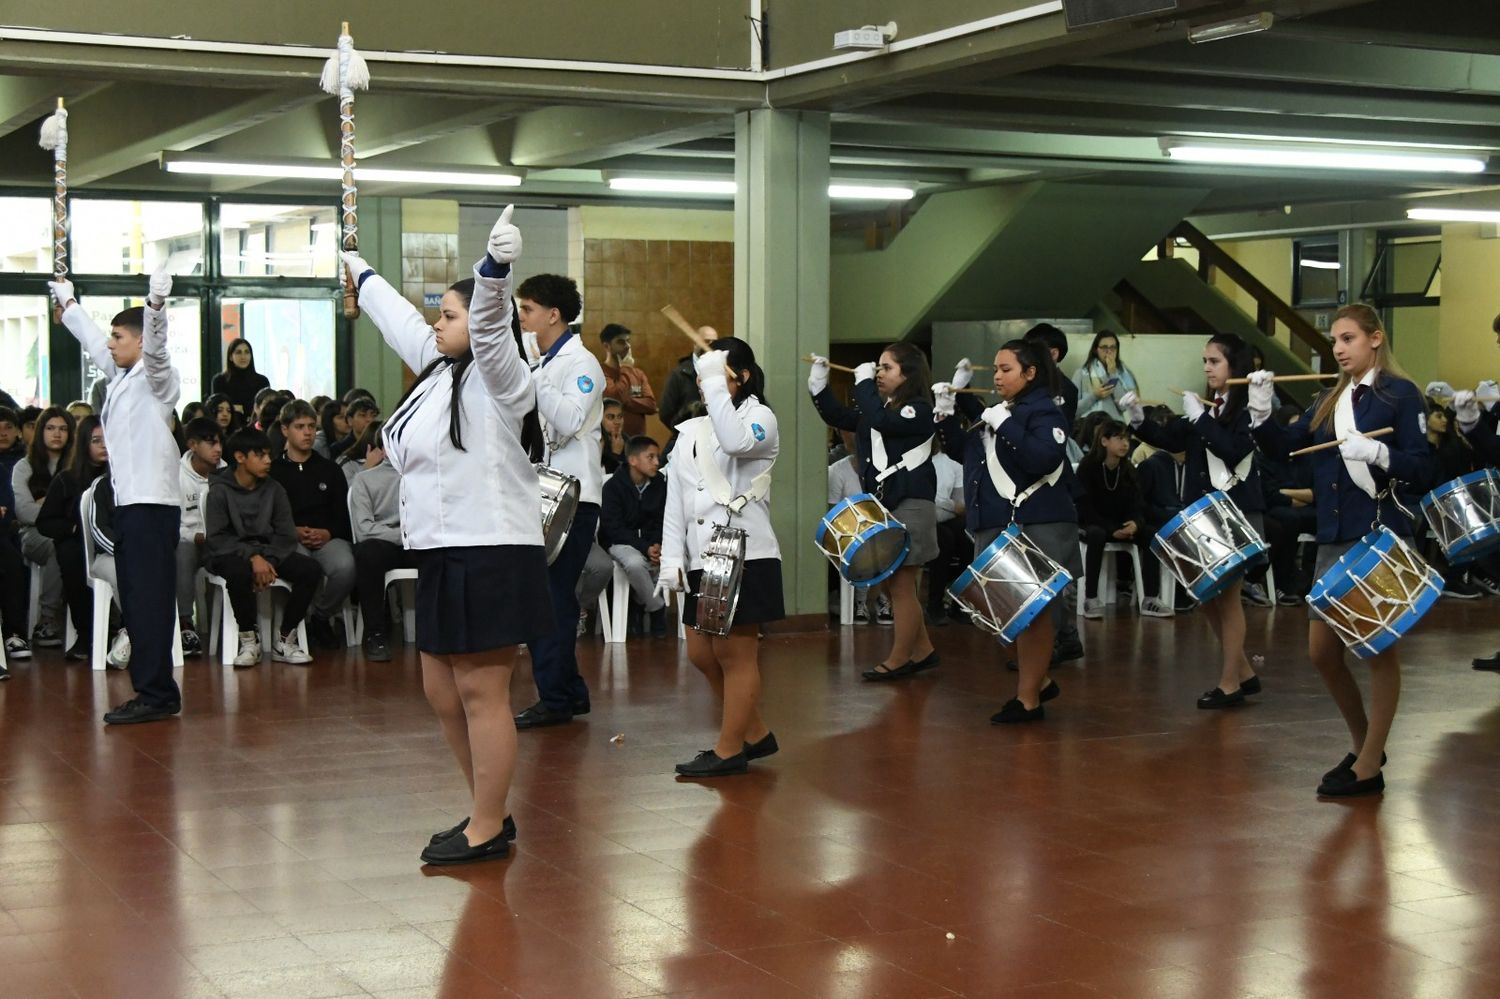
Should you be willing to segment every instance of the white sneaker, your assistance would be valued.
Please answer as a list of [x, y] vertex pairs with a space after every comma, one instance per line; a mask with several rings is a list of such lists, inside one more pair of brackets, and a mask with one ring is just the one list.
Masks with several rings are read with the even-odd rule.
[[12, 636], [4, 640], [5, 658], [15, 660], [26, 660], [32, 658], [32, 651], [29, 643], [23, 638], [19, 636]]
[[1083, 608], [1083, 616], [1087, 619], [1101, 619], [1103, 616], [1103, 605], [1099, 598], [1085, 598]]
[[1172, 618], [1175, 614], [1173, 608], [1154, 597], [1146, 599], [1142, 604], [1141, 611], [1143, 615], [1162, 618]]
[[239, 632], [239, 640], [238, 653], [233, 661], [233, 666], [237, 668], [256, 666], [261, 662], [262, 652], [257, 632], [253, 631]]
[[296, 665], [304, 665], [312, 662], [312, 657], [298, 645], [297, 637], [295, 633], [281, 636], [274, 640], [272, 654], [273, 661], [283, 662]]
[[128, 668], [131, 655], [131, 647], [129, 633], [122, 627], [117, 633], [107, 655], [107, 664], [109, 668], [123, 670]]

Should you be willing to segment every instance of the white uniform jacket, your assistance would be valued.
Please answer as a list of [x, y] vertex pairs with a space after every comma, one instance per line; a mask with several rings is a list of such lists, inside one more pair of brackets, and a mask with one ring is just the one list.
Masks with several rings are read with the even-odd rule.
[[746, 493], [757, 476], [771, 469], [779, 450], [779, 432], [775, 413], [752, 395], [736, 408], [722, 379], [710, 379], [702, 384], [709, 416], [687, 420], [676, 427], [680, 435], [667, 470], [668, 491], [663, 523], [661, 572], [702, 569], [702, 555], [715, 525], [730, 524], [746, 531], [746, 560], [780, 558], [779, 546], [770, 519], [769, 494], [749, 503], [735, 516], [712, 496], [699, 468], [696, 449], [703, 436], [709, 438], [712, 459], [728, 482], [733, 497]]
[[179, 465], [180, 452], [169, 426], [180, 394], [180, 377], [171, 362], [167, 341], [167, 321], [165, 309], [144, 308], [142, 353], [139, 361], [128, 369], [116, 367], [109, 352], [107, 336], [75, 302], [63, 313], [62, 320], [109, 382], [100, 416], [105, 434], [115, 506], [146, 504], [180, 506]]
[[569, 333], [543, 359], [534, 371], [537, 410], [542, 422], [547, 445], [543, 463], [580, 480], [580, 502], [599, 505], [604, 475], [600, 459], [604, 376], [600, 363], [586, 348], [576, 335]]
[[[448, 362], [432, 372], [391, 415], [382, 430], [388, 459], [401, 476], [400, 516], [403, 545], [406, 549], [507, 545], [541, 546], [540, 490], [536, 474], [519, 441], [521, 422], [535, 404], [531, 375], [511, 333], [511, 277], [485, 277], [476, 264], [475, 286], [469, 313], [470, 342], [474, 358], [459, 387], [464, 451], [453, 447], [449, 432], [453, 380]], [[406, 365], [419, 373], [440, 356], [433, 331], [417, 310], [379, 276], [371, 274], [360, 284], [359, 303]]]

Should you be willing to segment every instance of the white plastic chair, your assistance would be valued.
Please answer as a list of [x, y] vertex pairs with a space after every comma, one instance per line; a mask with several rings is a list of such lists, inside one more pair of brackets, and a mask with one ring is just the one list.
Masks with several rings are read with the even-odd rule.
[[[242, 628], [235, 616], [224, 577], [208, 573], [206, 577], [207, 584], [215, 589], [214, 598], [211, 602], [209, 633], [209, 656], [219, 652], [222, 662], [231, 664], [238, 653], [238, 633], [251, 628]], [[268, 588], [257, 593], [257, 618], [255, 629], [259, 634], [263, 654], [271, 650], [276, 621], [270, 590], [277, 589], [291, 591], [290, 583], [278, 578]], [[300, 646], [306, 651], [308, 644], [305, 616], [298, 626], [297, 635]]]
[[[599, 615], [606, 644], [625, 643], [628, 633], [628, 613], [630, 598], [628, 578], [620, 565], [616, 563], [613, 567], [612, 585], [599, 595]], [[682, 594], [674, 594], [669, 597], [677, 606], [678, 635], [680, 639], [685, 637], [684, 615], [685, 611], [685, 600]], [[611, 594], [606, 600], [606, 591]]]
[[852, 625], [854, 621], [855, 589], [853, 585], [840, 574], [839, 578], [840, 600], [840, 622], [842, 626]]
[[[383, 591], [388, 605], [390, 601], [390, 591], [392, 586], [400, 586], [399, 590], [402, 613], [403, 638], [407, 642], [415, 642], [415, 586], [419, 571], [415, 569], [394, 569], [386, 573], [383, 582]], [[362, 642], [364, 635], [363, 608], [354, 608], [355, 623], [351, 645], [356, 645]]]
[[[80, 521], [80, 532], [84, 551], [86, 584], [93, 590], [91, 668], [96, 671], [106, 670], [109, 641], [109, 626], [110, 608], [114, 600], [113, 590], [108, 581], [93, 576], [92, 565], [96, 554], [94, 542], [89, 526], [92, 520], [95, 487], [99, 484], [97, 479], [82, 494], [79, 501]], [[182, 668], [184, 660], [174, 598], [171, 618], [172, 628], [172, 661], [174, 668]]]
[[[1103, 603], [1115, 603], [1117, 599], [1116, 568], [1116, 554], [1123, 553], [1130, 555], [1134, 570], [1135, 594], [1138, 610], [1142, 607], [1145, 599], [1141, 556], [1139, 547], [1132, 543], [1113, 541], [1108, 541], [1104, 546], [1098, 586], [1099, 597]], [[1086, 545], [1080, 544], [1082, 558], [1087, 558]], [[1082, 615], [1084, 600], [1078, 600], [1078, 613]], [[1163, 570], [1163, 575], [1171, 575]]]

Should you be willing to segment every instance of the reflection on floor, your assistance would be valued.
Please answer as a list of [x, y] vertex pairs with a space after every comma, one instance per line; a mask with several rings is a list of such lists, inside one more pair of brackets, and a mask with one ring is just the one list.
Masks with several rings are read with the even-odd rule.
[[[525, 733], [513, 811], [521, 833], [514, 859], [436, 875], [417, 866], [427, 835], [464, 815], [465, 795], [421, 694], [414, 654], [372, 666], [353, 654], [323, 656], [310, 670], [276, 665], [239, 673], [194, 661], [185, 672], [186, 713], [174, 722], [106, 732], [97, 717], [129, 684], [43, 654], [0, 687], [0, 991], [7, 996], [617, 996], [672, 994], [740, 996], [1497, 996], [1500, 981], [1500, 676], [1470, 671], [1468, 659], [1500, 648], [1500, 616], [1491, 600], [1441, 604], [1406, 646], [1408, 670], [1383, 800], [1318, 803], [1316, 779], [1348, 749], [1338, 720], [1306, 663], [1304, 612], [1250, 610], [1251, 649], [1265, 654], [1265, 694], [1227, 715], [1194, 709], [1218, 671], [1201, 614], [1161, 622], [1124, 615], [1086, 624], [1087, 660], [1055, 672], [1063, 691], [1043, 725], [997, 730], [986, 719], [1013, 690], [994, 645], [964, 626], [936, 632], [945, 665], [908, 685], [861, 685], [856, 673], [882, 656], [889, 630], [870, 627], [765, 641], [766, 710], [784, 750], [743, 777], [703, 785], [674, 781], [670, 766], [713, 742], [714, 714], [705, 686], [670, 641], [582, 647], [594, 712], [568, 727]], [[516, 674], [516, 703], [531, 703], [528, 671]]]

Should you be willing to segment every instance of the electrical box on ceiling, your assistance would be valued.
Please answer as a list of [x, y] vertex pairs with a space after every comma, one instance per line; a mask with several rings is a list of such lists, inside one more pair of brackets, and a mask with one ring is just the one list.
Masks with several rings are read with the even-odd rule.
[[837, 50], [846, 50], [850, 49], [861, 50], [882, 49], [886, 47], [890, 38], [895, 36], [896, 25], [892, 23], [884, 26], [869, 25], [859, 28], [840, 31], [835, 33], [833, 48]]

